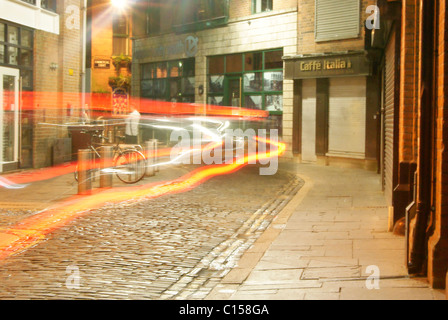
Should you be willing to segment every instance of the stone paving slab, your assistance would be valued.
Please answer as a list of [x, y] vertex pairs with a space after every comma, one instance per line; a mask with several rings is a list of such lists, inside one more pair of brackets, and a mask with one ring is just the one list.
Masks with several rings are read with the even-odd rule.
[[[446, 299], [443, 291], [431, 289], [424, 279], [408, 277], [405, 262], [404, 238], [388, 232], [388, 210], [381, 189], [379, 176], [372, 172], [362, 170], [289, 163], [289, 171], [297, 174], [304, 179], [305, 185], [300, 190], [288, 209], [279, 213], [283, 218], [283, 224], [277, 237], [269, 244], [262, 243], [266, 250], [250, 272], [245, 268], [238, 274], [238, 266], [232, 270], [232, 283], [227, 283], [225, 279], [205, 298], [212, 299], [299, 300], [373, 300], [377, 299], [436, 300]], [[373, 282], [371, 266], [375, 267], [379, 272], [378, 282]], [[275, 227], [271, 225], [266, 232]]]

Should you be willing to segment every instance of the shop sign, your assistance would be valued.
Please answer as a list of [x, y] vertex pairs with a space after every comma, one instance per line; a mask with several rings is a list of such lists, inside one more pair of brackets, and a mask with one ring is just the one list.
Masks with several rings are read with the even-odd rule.
[[110, 69], [110, 60], [106, 59], [95, 59], [94, 62], [94, 68], [101, 69]]
[[322, 60], [324, 61], [316, 60], [311, 61], [307, 62], [303, 62], [305, 61], [300, 62], [300, 71], [306, 72], [307, 71], [331, 70], [344, 69], [351, 69], [352, 67], [352, 63], [350, 59], [334, 59], [330, 60]]
[[324, 78], [336, 76], [363, 75], [370, 75], [370, 63], [364, 55], [359, 54], [357, 55], [339, 56], [337, 57], [333, 56], [307, 57], [291, 58], [285, 57], [285, 79], [296, 79], [319, 78]]

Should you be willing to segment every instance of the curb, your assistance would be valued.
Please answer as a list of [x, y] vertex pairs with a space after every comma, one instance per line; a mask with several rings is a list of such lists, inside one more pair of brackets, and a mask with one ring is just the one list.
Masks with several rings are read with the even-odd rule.
[[222, 290], [225, 292], [220, 292], [219, 285], [230, 285], [239, 286], [245, 281], [269, 248], [274, 240], [275, 240], [286, 226], [286, 224], [293, 213], [303, 200], [314, 185], [312, 181], [309, 177], [297, 174], [294, 175], [305, 182], [294, 196], [281, 210], [262, 234], [242, 256], [238, 261], [237, 266], [227, 273], [221, 281], [205, 298], [205, 300], [218, 299], [228, 299], [234, 293], [234, 290]]

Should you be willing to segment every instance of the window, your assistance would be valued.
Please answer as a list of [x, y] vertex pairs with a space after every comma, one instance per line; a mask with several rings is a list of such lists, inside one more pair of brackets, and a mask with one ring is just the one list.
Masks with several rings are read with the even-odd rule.
[[273, 0], [253, 0], [253, 13], [259, 13], [267, 11], [271, 11], [273, 7]]
[[200, 30], [220, 26], [227, 23], [228, 19], [228, 0], [179, 0], [177, 6], [177, 12], [174, 21], [173, 29], [177, 32], [182, 32]]
[[141, 97], [157, 100], [176, 102], [194, 102], [195, 86], [195, 59], [187, 59], [183, 60], [177, 60], [165, 62], [142, 64]]
[[44, 9], [51, 11], [56, 12], [56, 0], [41, 0], [41, 7]]
[[230, 106], [233, 92], [231, 86], [233, 81], [241, 76], [241, 95], [242, 107], [246, 108], [266, 110], [272, 115], [281, 115], [283, 108], [283, 50], [271, 50], [233, 54], [222, 56], [213, 56], [208, 58], [208, 73], [207, 100], [209, 104]]
[[24, 2], [34, 5], [36, 5], [36, 0], [21, 0]]
[[316, 9], [315, 12], [315, 41], [327, 41], [343, 39], [356, 38], [360, 36], [360, 0], [341, 0], [337, 1], [331, 0], [315, 0]]
[[146, 30], [146, 34], [156, 34], [160, 32], [161, 20], [160, 22], [161, 10], [161, 0], [150, 0], [148, 8], [146, 12], [146, 24], [147, 28]]
[[127, 18], [125, 14], [115, 15], [113, 19], [113, 55], [128, 55], [128, 27]]
[[0, 66], [14, 67], [19, 69], [22, 80], [22, 85], [25, 90], [32, 90], [33, 60], [33, 30], [8, 23], [0, 22]]

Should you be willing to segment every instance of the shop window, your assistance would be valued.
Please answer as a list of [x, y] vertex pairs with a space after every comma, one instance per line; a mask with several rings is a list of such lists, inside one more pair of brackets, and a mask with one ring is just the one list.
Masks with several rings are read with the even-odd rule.
[[253, 0], [253, 13], [259, 13], [267, 11], [271, 11], [273, 7], [273, 0]]
[[240, 77], [242, 83], [237, 96], [242, 96], [242, 107], [269, 111], [271, 115], [281, 115], [283, 110], [283, 50], [270, 50], [208, 57], [208, 75], [207, 100], [209, 104], [222, 105], [232, 105], [231, 101], [235, 92], [234, 82]]
[[315, 41], [327, 41], [345, 39], [360, 37], [360, 23], [361, 5], [360, 0], [341, 0], [337, 1], [331, 0], [315, 0]]
[[233, 73], [242, 72], [242, 54], [234, 54], [226, 57], [226, 73]]
[[195, 86], [194, 59], [185, 59], [166, 62], [162, 62], [143, 64], [141, 68], [142, 75], [141, 86], [141, 97], [157, 100], [177, 102], [194, 102]]
[[208, 69], [210, 74], [223, 74], [224, 72], [224, 60], [225, 60], [224, 56], [218, 56], [214, 57], [210, 57], [208, 61]]
[[269, 51], [265, 52], [265, 65], [264, 69], [282, 69], [283, 67], [283, 59], [282, 61], [283, 51], [281, 50], [277, 50], [275, 51]]
[[262, 91], [263, 75], [262, 71], [257, 73], [248, 73], [244, 74], [244, 91], [247, 92], [258, 92]]
[[261, 52], [258, 52], [254, 53], [247, 53], [245, 56], [245, 71], [251, 71], [262, 70], [263, 68], [263, 59], [262, 54]]

